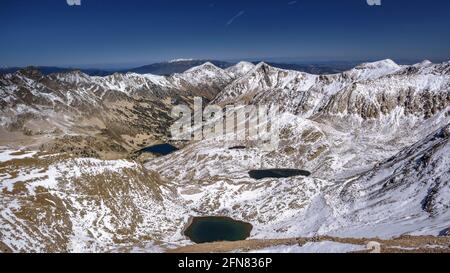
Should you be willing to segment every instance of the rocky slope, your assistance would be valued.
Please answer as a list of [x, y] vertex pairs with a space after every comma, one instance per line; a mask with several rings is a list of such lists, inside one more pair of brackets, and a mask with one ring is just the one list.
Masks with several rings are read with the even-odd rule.
[[449, 93], [444, 91], [449, 89], [449, 77], [450, 63], [434, 64], [426, 62], [412, 66], [401, 67], [390, 60], [385, 60], [380, 62], [364, 64], [343, 73], [331, 75], [313, 75], [300, 72], [283, 70], [271, 67], [264, 63], [257, 65], [255, 69], [231, 84], [215, 98], [214, 103], [224, 104], [238, 102], [254, 104], [279, 104], [282, 110], [307, 117], [322, 113], [338, 115], [354, 114], [366, 119], [387, 115], [396, 110], [400, 110], [420, 116], [425, 115], [429, 117], [442, 110], [449, 102]]
[[[0, 124], [3, 130], [20, 132], [32, 138], [33, 143], [45, 143], [47, 150], [49, 146], [57, 147], [67, 142], [76, 146], [80, 138], [91, 143], [90, 147], [78, 147], [81, 155], [103, 156], [116, 153], [122, 155], [146, 144], [167, 139], [169, 135], [168, 128], [173, 121], [170, 115], [173, 104], [191, 104], [195, 95], [211, 99], [228, 83], [233, 80], [232, 76], [211, 64], [207, 63], [181, 74], [176, 74], [169, 77], [128, 73], [101, 77], [91, 77], [79, 71], [52, 74], [45, 76], [33, 69], [23, 70], [13, 74], [7, 74], [0, 77]], [[64, 147], [63, 152], [72, 147]], [[71, 139], [74, 134], [78, 139]], [[49, 144], [47, 138], [53, 139]]]

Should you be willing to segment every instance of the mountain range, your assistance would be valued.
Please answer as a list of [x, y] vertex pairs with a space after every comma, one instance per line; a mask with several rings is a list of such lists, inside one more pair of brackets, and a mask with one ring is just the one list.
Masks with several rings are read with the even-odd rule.
[[[225, 69], [234, 65], [237, 63], [214, 60], [179, 59], [166, 62], [155, 63], [148, 65], [126, 69], [108, 69], [70, 68], [46, 66], [28, 67], [18, 67], [0, 68], [0, 74], [4, 74], [13, 73], [23, 69], [32, 69], [39, 70], [42, 74], [47, 75], [54, 73], [65, 73], [73, 71], [80, 71], [91, 76], [107, 76], [116, 73], [126, 73], [130, 72], [139, 74], [168, 75], [176, 73], [182, 73], [194, 67], [199, 66], [207, 62], [209, 62], [220, 68]], [[321, 74], [338, 73], [350, 68], [355, 63], [347, 62], [317, 63], [303, 64], [275, 63], [271, 62], [270, 65], [274, 67], [305, 72], [315, 74]], [[254, 65], [260, 62], [253, 62]]]
[[[450, 227], [450, 62], [436, 63], [425, 61], [412, 65], [400, 65], [391, 60], [364, 63], [337, 73], [309, 73], [279, 68], [267, 63], [240, 62], [232, 66], [207, 62], [185, 65], [175, 64], [183, 72], [163, 76], [148, 74], [146, 68], [164, 74], [171, 71], [164, 67], [145, 67], [135, 71], [104, 76], [91, 76], [80, 71], [68, 71], [47, 74], [37, 69], [27, 68], [0, 76], [0, 250], [17, 252], [162, 252], [193, 244], [182, 233], [191, 217], [217, 215], [231, 217], [253, 224], [250, 238], [268, 242], [287, 238], [327, 236], [335, 238], [370, 239], [415, 238], [423, 242], [422, 247], [432, 251], [435, 238], [448, 235]], [[280, 145], [275, 151], [266, 151], [257, 141], [229, 138], [179, 142], [172, 142], [169, 129], [174, 120], [170, 113], [174, 105], [185, 104], [192, 108], [194, 97], [202, 97], [208, 105], [278, 105], [281, 110], [274, 116], [280, 124]], [[286, 168], [307, 170], [312, 175], [256, 180], [249, 176], [249, 170]], [[181, 149], [165, 156], [138, 156], [135, 151], [150, 145], [170, 142]]]

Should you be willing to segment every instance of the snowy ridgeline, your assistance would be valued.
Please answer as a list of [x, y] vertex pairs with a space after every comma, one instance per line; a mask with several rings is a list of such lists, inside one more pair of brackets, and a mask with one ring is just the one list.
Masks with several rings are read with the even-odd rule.
[[[40, 75], [38, 71], [26, 70], [0, 76], [0, 102], [10, 108], [1, 109], [2, 124], [10, 122], [6, 117], [13, 119], [13, 115], [29, 113], [36, 115], [51, 116], [52, 109], [65, 109], [70, 114], [75, 108], [82, 111], [91, 106], [99, 107], [114, 94], [119, 91], [124, 97], [144, 97], [162, 99], [184, 96], [202, 96], [222, 105], [228, 103], [277, 104], [281, 106], [282, 110], [308, 117], [319, 112], [325, 112], [331, 114], [356, 114], [364, 118], [378, 117], [391, 113], [398, 107], [417, 115], [430, 115], [442, 110], [442, 106], [448, 103], [449, 78], [449, 63], [436, 64], [424, 62], [411, 66], [399, 66], [389, 59], [377, 62], [363, 64], [345, 72], [329, 75], [314, 75], [306, 73], [275, 68], [263, 63], [256, 65], [246, 62], [242, 62], [224, 70], [208, 62], [200, 66], [192, 68], [183, 73], [164, 76], [131, 73], [123, 74], [117, 73], [106, 77], [90, 76], [79, 71], [52, 74], [47, 76]], [[431, 100], [431, 107], [426, 103]]]

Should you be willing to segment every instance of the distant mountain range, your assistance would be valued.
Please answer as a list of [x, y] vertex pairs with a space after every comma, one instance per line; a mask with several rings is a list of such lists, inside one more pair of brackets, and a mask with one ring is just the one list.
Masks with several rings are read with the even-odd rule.
[[[42, 74], [47, 75], [55, 73], [64, 73], [76, 70], [78, 70], [90, 76], [107, 76], [116, 73], [125, 73], [130, 72], [140, 74], [149, 74], [165, 76], [177, 73], [183, 73], [192, 68], [203, 64], [209, 62], [220, 68], [225, 69], [234, 65], [237, 63], [214, 60], [208, 60], [177, 60], [152, 64], [129, 69], [112, 70], [92, 69], [69, 68], [49, 66], [37, 66], [32, 68], [39, 70]], [[281, 63], [265, 62], [273, 67], [284, 69], [292, 70], [314, 74], [330, 74], [343, 72], [355, 66], [355, 63], [345, 62], [315, 63], [307, 64]], [[0, 68], [0, 74], [14, 73], [24, 68], [24, 67], [10, 67], [6, 68]], [[257, 64], [261, 61], [256, 61], [252, 64]]]
[[168, 75], [178, 73], [182, 73], [194, 67], [196, 67], [208, 62], [209, 62], [220, 68], [224, 69], [229, 67], [233, 65], [233, 63], [226, 62], [222, 61], [210, 60], [176, 60], [174, 61], [164, 62], [160, 63], [156, 63], [127, 70], [121, 71], [122, 73], [127, 72], [132, 72], [140, 74]]
[[0, 75], [2, 75], [16, 72], [23, 69], [33, 69], [38, 70], [44, 75], [49, 75], [55, 73], [65, 73], [73, 71], [82, 71], [82, 72], [91, 76], [105, 76], [110, 75], [115, 73], [117, 71], [110, 71], [98, 69], [90, 69], [68, 68], [59, 67], [47, 66], [29, 66], [27, 67], [14, 67], [0, 68]]

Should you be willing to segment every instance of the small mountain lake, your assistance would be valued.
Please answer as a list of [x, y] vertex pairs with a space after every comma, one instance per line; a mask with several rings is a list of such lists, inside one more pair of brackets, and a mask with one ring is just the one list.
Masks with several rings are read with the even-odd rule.
[[233, 220], [232, 218], [226, 217], [195, 217], [190, 220], [189, 226], [185, 229], [184, 234], [186, 236], [192, 241], [196, 243], [203, 243], [223, 241], [238, 241], [247, 239], [250, 235], [253, 228], [251, 224], [245, 222]]
[[139, 151], [140, 155], [142, 153], [151, 153], [153, 154], [162, 156], [167, 155], [179, 150], [179, 149], [174, 146], [170, 144], [158, 144], [160, 145], [155, 145], [144, 148], [140, 150]]
[[267, 178], [286, 178], [298, 176], [306, 176], [306, 177], [311, 175], [311, 172], [303, 170], [295, 169], [264, 169], [262, 170], [253, 170], [249, 171], [249, 176], [254, 179], [259, 180]]
[[230, 147], [229, 150], [243, 150], [248, 148], [245, 146], [232, 146], [234, 147]]

